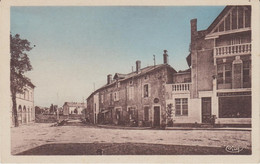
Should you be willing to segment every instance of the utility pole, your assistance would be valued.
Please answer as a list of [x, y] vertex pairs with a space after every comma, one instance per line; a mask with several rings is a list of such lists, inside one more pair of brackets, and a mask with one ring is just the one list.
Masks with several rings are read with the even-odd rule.
[[58, 124], [59, 122], [59, 113], [58, 100], [59, 99], [58, 92], [57, 93], [57, 111], [56, 109], [57, 118]]
[[94, 90], [95, 92], [95, 83], [93, 83]]

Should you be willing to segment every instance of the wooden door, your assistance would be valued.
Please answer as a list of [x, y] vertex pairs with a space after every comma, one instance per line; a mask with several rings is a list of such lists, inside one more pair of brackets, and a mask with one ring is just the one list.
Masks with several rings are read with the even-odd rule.
[[206, 98], [202, 98], [202, 123], [210, 123], [211, 113], [211, 98], [209, 97], [204, 97]]
[[160, 126], [160, 107], [159, 106], [155, 106], [154, 109], [154, 126], [156, 127]]

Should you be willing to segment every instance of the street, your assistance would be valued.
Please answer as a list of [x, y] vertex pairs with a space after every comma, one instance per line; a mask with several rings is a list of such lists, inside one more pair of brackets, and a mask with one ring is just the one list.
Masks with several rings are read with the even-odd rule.
[[150, 129], [144, 130], [120, 129], [98, 128], [100, 127], [72, 123], [71, 126], [52, 126], [54, 123], [33, 123], [31, 124], [25, 125], [15, 128], [11, 128], [11, 153], [14, 155], [36, 147], [48, 144], [63, 144], [94, 143], [98, 144], [103, 143], [118, 144], [118, 143], [149, 144], [174, 145], [196, 146], [217, 147], [233, 146], [251, 150], [251, 131], [237, 131], [215, 130], [160, 130]]

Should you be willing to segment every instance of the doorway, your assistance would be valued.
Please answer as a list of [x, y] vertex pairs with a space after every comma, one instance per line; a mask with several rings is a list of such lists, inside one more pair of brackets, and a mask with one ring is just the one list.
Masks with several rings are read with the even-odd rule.
[[211, 97], [206, 97], [202, 98], [202, 123], [210, 123], [211, 119]]
[[160, 126], [160, 107], [159, 106], [155, 106], [154, 109], [154, 126], [156, 127]]

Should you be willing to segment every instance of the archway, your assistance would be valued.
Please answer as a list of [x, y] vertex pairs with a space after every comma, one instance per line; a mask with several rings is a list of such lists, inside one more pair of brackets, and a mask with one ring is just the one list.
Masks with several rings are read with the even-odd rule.
[[22, 122], [22, 107], [23, 106], [19, 105], [17, 114], [18, 118], [18, 123], [21, 124]]
[[26, 123], [26, 107], [24, 105], [22, 115], [22, 123]]

